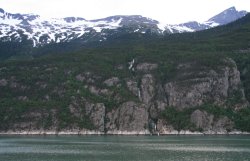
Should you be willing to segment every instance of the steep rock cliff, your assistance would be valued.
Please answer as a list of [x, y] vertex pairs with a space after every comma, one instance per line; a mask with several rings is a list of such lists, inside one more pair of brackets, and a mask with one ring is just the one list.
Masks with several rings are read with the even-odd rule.
[[[243, 103], [242, 106], [246, 106], [247, 104], [244, 93], [243, 89], [241, 86], [240, 73], [237, 69], [235, 62], [228, 58], [225, 62], [226, 62], [227, 66], [222, 66], [216, 70], [207, 68], [203, 66], [199, 66], [201, 70], [194, 72], [192, 72], [192, 68], [191, 66], [187, 67], [186, 65], [184, 70], [182, 67], [178, 69], [178, 74], [182, 77], [175, 81], [166, 83], [164, 88], [167, 96], [169, 106], [173, 106], [181, 109], [191, 107], [199, 106], [206, 103], [210, 103], [220, 105], [225, 105], [227, 99], [232, 97], [236, 94], [240, 95]], [[187, 73], [186, 70], [191, 71]]]
[[[123, 78], [116, 75], [107, 78], [97, 75], [93, 72], [87, 72], [77, 73], [71, 77], [74, 81], [74, 83], [69, 84], [72, 80], [63, 82], [57, 86], [53, 87], [52, 92], [44, 92], [42, 99], [42, 103], [50, 100], [54, 97], [62, 101], [62, 107], [59, 108], [60, 104], [52, 104], [50, 110], [38, 110], [34, 107], [26, 111], [21, 111], [21, 116], [8, 114], [12, 107], [5, 108], [6, 116], [2, 117], [3, 123], [0, 127], [0, 131], [14, 131], [18, 132], [27, 131], [39, 131], [39, 133], [46, 133], [46, 131], [54, 131], [58, 133], [65, 131], [82, 134], [87, 133], [130, 134], [140, 134], [159, 133], [161, 134], [178, 133], [182, 130], [189, 130], [198, 131], [206, 133], [226, 133], [236, 129], [233, 118], [228, 116], [223, 113], [216, 114], [210, 109], [209, 105], [219, 106], [223, 109], [229, 109], [235, 112], [248, 106], [240, 78], [240, 74], [234, 61], [230, 59], [224, 59], [222, 63], [211, 67], [197, 62], [188, 62], [180, 64], [176, 64], [175, 71], [171, 78], [161, 78], [157, 75], [162, 65], [146, 62], [139, 63], [133, 60], [128, 69], [132, 76]], [[25, 91], [31, 87], [23, 85], [14, 77], [8, 78], [1, 78], [0, 83], [1, 88]], [[31, 97], [24, 94], [14, 99], [25, 103], [29, 103]], [[35, 85], [42, 90], [47, 90], [49, 84], [45, 82], [36, 82]], [[77, 89], [69, 91], [77, 94], [71, 95], [65, 92], [70, 85]], [[67, 77], [71, 75], [71, 71], [63, 71]], [[16, 117], [15, 121], [7, 121], [11, 119]], [[123, 66], [117, 70], [125, 70]], [[208, 105], [204, 108], [200, 108], [204, 105]]]
[[112, 112], [107, 113], [106, 120], [107, 118], [106, 126], [108, 133], [111, 133], [115, 131], [126, 131], [131, 132], [136, 131], [141, 132], [139, 131], [144, 131], [147, 129], [148, 123], [148, 114], [146, 109], [143, 104], [138, 104], [134, 102], [125, 102], [119, 107], [115, 110], [111, 111]]

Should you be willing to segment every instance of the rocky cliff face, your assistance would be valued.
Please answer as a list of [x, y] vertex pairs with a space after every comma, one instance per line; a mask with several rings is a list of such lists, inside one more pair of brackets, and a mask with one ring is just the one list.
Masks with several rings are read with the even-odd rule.
[[137, 131], [139, 132], [148, 130], [147, 129], [148, 121], [148, 113], [144, 105], [135, 103], [136, 102], [126, 102], [123, 104], [115, 110], [111, 111], [112, 112], [107, 113], [107, 118], [106, 116], [107, 121], [106, 126], [108, 133], [111, 133], [115, 131], [126, 131], [130, 132]]
[[[206, 104], [212, 104], [236, 110], [240, 107], [243, 108], [248, 105], [244, 95], [244, 91], [241, 85], [240, 74], [234, 61], [230, 59], [227, 59], [223, 62], [227, 65], [222, 65], [218, 70], [205, 67], [206, 66], [199, 66], [199, 69], [194, 70], [195, 63], [187, 64], [180, 64], [177, 68], [178, 78], [172, 79], [175, 81], [170, 81], [163, 83], [159, 83], [154, 76], [153, 72], [157, 69], [158, 65], [157, 64], [145, 63], [138, 64], [135, 69], [141, 74], [140, 80], [127, 80], [126, 84], [128, 88], [138, 99], [140, 103], [129, 102], [125, 103], [115, 111], [107, 114], [109, 122], [106, 125], [107, 130], [133, 131], [136, 129], [139, 131], [148, 129], [152, 132], [168, 133], [169, 132], [175, 130], [166, 120], [162, 120], [161, 114], [167, 107], [173, 107], [179, 110], [183, 110], [200, 106]], [[225, 133], [229, 130], [233, 130], [235, 124], [226, 116], [217, 118], [212, 114], [210, 114], [205, 111], [196, 110], [190, 114], [191, 123], [198, 129], [205, 131], [211, 131], [221, 133]], [[236, 103], [229, 105], [228, 99], [236, 96], [234, 95], [240, 96], [240, 100]]]
[[[156, 79], [152, 73], [158, 66], [157, 64], [143, 63], [137, 65], [136, 70], [142, 74], [140, 81], [128, 80], [126, 84], [128, 88], [140, 102], [136, 104], [141, 108], [135, 108], [132, 102], [126, 103], [116, 111], [109, 113], [108, 117], [110, 121], [106, 126], [108, 129], [119, 130], [133, 131], [136, 129], [139, 131], [148, 129], [152, 132], [168, 133], [175, 130], [168, 121], [161, 118], [161, 113], [167, 108], [171, 106], [180, 110], [197, 107], [206, 104], [213, 104], [227, 108], [234, 108], [236, 111], [239, 107], [243, 108], [248, 105], [244, 95], [244, 91], [241, 85], [240, 74], [234, 61], [230, 59], [227, 59], [223, 62], [227, 65], [222, 65], [218, 70], [205, 67], [206, 66], [199, 66], [199, 69], [194, 70], [195, 63], [187, 64], [179, 64], [177, 68], [178, 77], [171, 81], [162, 84], [156, 81]], [[210, 114], [205, 111], [195, 110], [190, 116], [191, 123], [193, 123], [196, 128], [203, 131], [212, 132], [225, 133], [228, 131], [233, 130], [234, 124], [230, 119], [225, 116], [216, 118], [213, 114]], [[236, 96], [234, 95], [239, 95], [240, 97], [237, 103], [229, 105], [227, 100]], [[130, 118], [128, 120], [128, 113]]]
[[[248, 102], [245, 98], [244, 91], [241, 85], [240, 74], [234, 61], [230, 59], [225, 59], [221, 65], [214, 67], [210, 67], [192, 62], [180, 64], [176, 65], [176, 75], [164, 82], [158, 79], [155, 75], [160, 65], [148, 62], [137, 63], [133, 63], [129, 69], [136, 74], [132, 77], [123, 79], [115, 76], [103, 80], [98, 76], [90, 72], [81, 73], [75, 76], [75, 80], [80, 83], [84, 90], [89, 92], [92, 97], [97, 96], [103, 98], [108, 98], [117, 102], [112, 108], [108, 107], [107, 102], [99, 100], [90, 100], [86, 98], [76, 98], [72, 96], [70, 105], [64, 108], [70, 114], [70, 118], [59, 115], [61, 111], [56, 108], [49, 111], [30, 111], [22, 115], [19, 122], [6, 124], [6, 127], [2, 127], [1, 131], [33, 131], [37, 130], [41, 133], [48, 131], [69, 131], [79, 133], [85, 133], [91, 129], [95, 133], [120, 134], [140, 134], [159, 133], [164, 134], [171, 133], [175, 133], [181, 130], [191, 130], [189, 129], [176, 129], [172, 122], [163, 116], [170, 107], [182, 112], [190, 108], [186, 122], [189, 121], [193, 129], [209, 133], [225, 133], [234, 130], [234, 122], [226, 116], [212, 114], [205, 110], [197, 108], [205, 104], [210, 104], [220, 106], [225, 109], [229, 108], [236, 111], [247, 106]], [[121, 87], [123, 82], [127, 89], [134, 98], [130, 100], [123, 98], [121, 93], [110, 89], [116, 89]], [[8, 80], [4, 78], [0, 80], [0, 87], [6, 87], [14, 83], [14, 80]], [[62, 119], [66, 122], [72, 122], [70, 126], [66, 126], [57, 120]], [[62, 91], [56, 89], [52, 92], [57, 92], [61, 96], [66, 94]], [[95, 81], [103, 85], [102, 87], [96, 85]], [[51, 99], [47, 94], [45, 100]], [[29, 99], [27, 97], [21, 97], [26, 99], [22, 101]], [[32, 123], [26, 120], [33, 120]], [[238, 100], [232, 102], [235, 98]], [[76, 92], [80, 93], [80, 89]]]
[[204, 130], [205, 131], [214, 131], [220, 133], [226, 133], [231, 130], [233, 129], [234, 123], [227, 117], [226, 116], [217, 118], [217, 119], [211, 114], [209, 114], [205, 111], [195, 110], [191, 115], [191, 122], [195, 124], [195, 126], [199, 128]]
[[245, 101], [244, 91], [241, 87], [240, 74], [237, 69], [236, 65], [233, 61], [229, 59], [230, 60], [224, 60], [231, 66], [226, 66], [219, 69], [219, 72], [212, 69], [206, 69], [202, 71], [186, 73], [187, 69], [192, 67], [183, 66], [185, 67], [180, 66], [178, 70], [181, 76], [180, 80], [172, 82], [166, 83], [164, 87], [167, 97], [169, 106], [173, 106], [179, 108], [186, 108], [190, 107], [199, 106], [206, 103], [210, 103], [220, 105], [225, 105], [225, 100], [230, 97], [234, 97], [235, 93], [240, 94]]

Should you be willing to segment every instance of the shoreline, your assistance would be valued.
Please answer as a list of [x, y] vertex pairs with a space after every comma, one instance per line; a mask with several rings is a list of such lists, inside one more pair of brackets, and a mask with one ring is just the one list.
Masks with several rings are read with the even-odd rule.
[[235, 131], [227, 132], [223, 131], [219, 132], [211, 131], [200, 132], [196, 131], [195, 132], [187, 131], [178, 131], [180, 132], [173, 130], [175, 131], [165, 131], [162, 133], [151, 133], [147, 130], [143, 131], [109, 131], [105, 133], [104, 132], [96, 131], [12, 131], [0, 132], [0, 135], [77, 135], [81, 136], [94, 135], [111, 135], [130, 136], [141, 136], [154, 135], [158, 136], [171, 135], [250, 135], [250, 132]]

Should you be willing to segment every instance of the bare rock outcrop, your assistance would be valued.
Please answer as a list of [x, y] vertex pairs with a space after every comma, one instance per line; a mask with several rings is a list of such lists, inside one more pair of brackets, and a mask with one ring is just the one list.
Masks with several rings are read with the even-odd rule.
[[159, 133], [160, 134], [178, 134], [178, 131], [173, 128], [173, 126], [172, 126], [165, 121], [166, 120], [160, 119], [159, 119], [157, 123], [157, 130]]
[[114, 86], [116, 86], [120, 81], [118, 77], [113, 77], [111, 78], [110, 78], [104, 81], [103, 83], [109, 87]]
[[157, 64], [149, 63], [142, 63], [140, 64], [139, 64], [136, 66], [136, 70], [142, 72], [149, 72], [158, 68], [158, 65]]
[[139, 98], [141, 97], [140, 88], [139, 90], [138, 83], [136, 81], [132, 80], [127, 80], [127, 82], [126, 83], [129, 90], [130, 91], [136, 96]]
[[73, 98], [73, 99], [70, 105], [69, 106], [70, 113], [74, 116], [74, 120], [77, 122], [76, 120], [80, 121], [87, 120], [90, 122], [87, 122], [93, 126], [92, 128], [101, 132], [104, 132], [104, 126], [105, 111], [106, 109], [103, 103], [96, 103], [88, 102], [86, 99], [82, 98], [81, 99], [77, 98]]
[[216, 121], [214, 122], [213, 131], [216, 131], [218, 133], [226, 133], [232, 130], [234, 126], [234, 124], [228, 117], [224, 116], [222, 117], [221, 117]]
[[90, 103], [86, 103], [85, 106], [86, 115], [88, 116], [94, 126], [95, 129], [99, 131], [104, 132], [104, 129], [105, 125], [104, 127], [105, 111], [105, 107], [103, 103], [95, 103], [97, 104]]
[[[49, 83], [44, 80], [39, 81], [35, 83], [36, 87], [45, 92], [47, 88], [50, 93], [44, 93], [43, 102], [52, 101], [54, 94], [58, 95], [60, 99], [68, 98], [63, 105], [63, 107], [51, 107], [51, 111], [26, 111], [26, 113], [22, 113], [21, 120], [22, 121], [4, 125], [4, 129], [13, 128], [23, 130], [40, 130], [47, 129], [56, 131], [65, 130], [76, 130], [76, 132], [83, 130], [93, 130], [99, 133], [116, 134], [122, 133], [125, 134], [140, 134], [150, 132], [154, 134], [158, 133], [163, 134], [180, 134], [182, 130], [198, 130], [201, 132], [226, 133], [234, 129], [234, 122], [230, 118], [223, 115], [219, 116], [208, 112], [208, 110], [198, 107], [205, 104], [209, 104], [221, 106], [225, 108], [232, 108], [236, 113], [238, 109], [248, 105], [241, 85], [240, 74], [234, 61], [230, 59], [225, 59], [223, 64], [212, 66], [212, 67], [192, 62], [177, 65], [171, 78], [161, 79], [164, 74], [159, 76], [156, 70], [159, 64], [147, 63], [136, 64], [134, 59], [129, 64], [129, 71], [132, 75], [126, 75], [125, 79], [113, 76], [106, 80], [98, 76], [91, 72], [86, 72], [75, 75], [75, 81], [84, 88], [73, 87], [70, 91], [70, 96], [67, 95], [67, 88], [56, 86], [50, 90]], [[23, 91], [30, 88], [14, 77], [7, 79], [0, 78], [0, 87], [15, 90]], [[178, 116], [172, 118], [165, 115], [169, 107], [173, 107], [176, 113], [181, 112], [186, 117]], [[27, 102], [32, 101], [32, 96], [28, 95], [19, 95], [15, 97], [17, 101]], [[176, 126], [175, 120], [186, 119], [181, 121], [189, 121], [184, 126]], [[230, 100], [234, 100], [234, 104], [229, 106]], [[125, 86], [122, 81], [126, 82]], [[66, 114], [61, 116], [62, 113]]]
[[155, 81], [152, 75], [151, 74], [147, 74], [143, 76], [141, 80], [141, 87], [140, 85], [141, 93], [140, 91], [141, 95], [141, 98], [140, 98], [143, 103], [148, 104], [151, 102], [155, 94]]
[[212, 129], [212, 125], [214, 117], [213, 115], [209, 114], [205, 111], [197, 110], [195, 110], [191, 115], [190, 121], [197, 127], [195, 128], [197, 128], [201, 130], [205, 130], [204, 131], [210, 130]]
[[148, 113], [143, 105], [135, 103], [130, 101], [131, 102], [126, 102], [116, 109], [112, 111], [107, 114], [107, 118], [106, 129], [109, 131], [121, 130], [122, 131], [142, 131], [146, 129], [147, 129], [148, 119]]
[[219, 105], [224, 105], [228, 97], [233, 97], [236, 92], [240, 93], [243, 102], [247, 103], [245, 98], [244, 91], [241, 86], [240, 75], [239, 71], [238, 71], [234, 62], [228, 60], [230, 66], [222, 67], [218, 71], [212, 70], [208, 71], [204, 70], [198, 73], [186, 73], [180, 70], [179, 75], [183, 75], [183, 78], [178, 80], [166, 83], [164, 88], [167, 96], [168, 101], [168, 105], [176, 107], [180, 109], [191, 107], [199, 106], [207, 102]]
[[206, 111], [196, 110], [191, 114], [191, 118], [190, 119], [193, 124], [198, 128], [203, 131], [212, 131], [215, 133], [226, 133], [234, 129], [234, 123], [226, 116], [222, 116], [218, 118], [215, 118], [214, 115], [210, 114], [209, 115]]

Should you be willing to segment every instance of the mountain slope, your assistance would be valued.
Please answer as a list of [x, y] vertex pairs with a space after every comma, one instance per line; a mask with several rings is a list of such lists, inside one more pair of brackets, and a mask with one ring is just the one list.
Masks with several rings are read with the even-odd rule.
[[[224, 25], [234, 21], [245, 16], [248, 13], [245, 11], [237, 11], [235, 7], [231, 7], [218, 14], [206, 21], [201, 23], [194, 21], [176, 25], [168, 25], [167, 27], [169, 28], [170, 32], [190, 32], [203, 30], [211, 28], [218, 26]], [[179, 29], [183, 28], [182, 29], [182, 30]]]
[[69, 132], [83, 134], [90, 132], [112, 134], [140, 134], [159, 133], [163, 134], [184, 132], [188, 130], [209, 134], [228, 133], [238, 131], [250, 131], [249, 121], [250, 117], [249, 103], [250, 97], [249, 65], [250, 55], [249, 49], [250, 35], [250, 14], [230, 24], [209, 30], [192, 33], [175, 34], [162, 37], [156, 37], [139, 33], [126, 34], [108, 40], [100, 46], [93, 48], [85, 48], [73, 53], [58, 55], [50, 54], [30, 60], [13, 60], [0, 63], [0, 131], [4, 133], [52, 133]]
[[2, 9], [0, 9], [0, 42], [19, 42], [28, 41], [30, 45], [34, 47], [43, 46], [51, 43], [70, 42], [77, 39], [82, 40], [82, 42], [95, 41], [105, 41], [110, 34], [114, 34], [120, 30], [130, 33], [136, 32], [141, 33], [155, 33], [159, 34], [166, 33], [173, 33], [190, 32], [207, 29], [213, 27], [226, 24], [244, 16], [248, 12], [244, 11], [238, 11], [233, 7], [232, 7], [213, 17], [204, 23], [192, 22], [182, 23], [184, 24], [173, 25], [163, 24], [155, 20], [137, 15], [127, 16], [113, 16], [101, 19], [93, 20], [87, 20], [83, 18], [77, 17], [69, 17], [58, 19], [44, 19], [38, 15], [28, 14], [13, 14], [6, 12]]
[[209, 19], [208, 22], [213, 22], [217, 23], [221, 25], [227, 24], [240, 18], [245, 16], [248, 13], [245, 11], [237, 11], [235, 7], [232, 7], [228, 9]]

